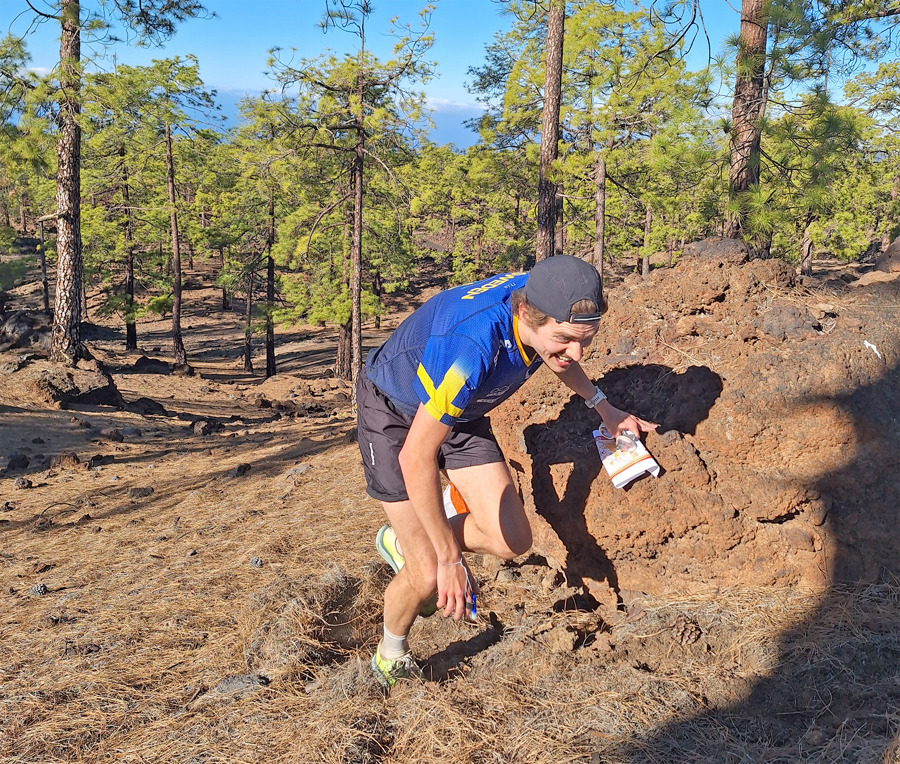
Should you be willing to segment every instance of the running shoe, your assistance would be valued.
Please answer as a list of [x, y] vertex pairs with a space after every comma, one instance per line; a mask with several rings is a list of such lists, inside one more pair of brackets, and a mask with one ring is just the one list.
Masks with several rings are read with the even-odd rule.
[[385, 689], [391, 689], [399, 679], [415, 679], [423, 682], [427, 680], [412, 656], [411, 651], [395, 659], [384, 659], [380, 653], [381, 642], [372, 657], [371, 666], [376, 679]]
[[[390, 526], [385, 525], [378, 532], [376, 536], [375, 545], [381, 557], [391, 566], [395, 574], [399, 572], [406, 560], [398, 548], [396, 534]], [[437, 593], [421, 607], [419, 615], [423, 617], [430, 617], [437, 611], [436, 601]]]
[[400, 552], [397, 547], [397, 539], [395, 533], [389, 525], [385, 525], [377, 532], [375, 543], [377, 549], [380, 555], [393, 569], [395, 574], [399, 573], [405, 562], [405, 558]]

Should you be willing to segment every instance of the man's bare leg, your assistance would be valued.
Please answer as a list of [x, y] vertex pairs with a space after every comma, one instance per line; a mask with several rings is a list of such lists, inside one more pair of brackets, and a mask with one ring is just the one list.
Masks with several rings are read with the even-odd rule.
[[408, 634], [422, 605], [433, 595], [437, 587], [437, 559], [432, 545], [410, 502], [404, 501], [392, 503], [383, 502], [383, 506], [400, 545], [405, 561], [404, 565], [386, 588], [384, 598], [384, 622], [387, 629], [395, 635], [404, 636]]
[[[452, 518], [450, 522], [461, 548], [466, 551], [489, 554], [505, 559], [511, 559], [528, 551], [532, 542], [531, 530], [521, 501], [515, 490], [506, 463], [492, 463], [447, 471], [448, 476], [460, 492], [470, 511]], [[407, 635], [420, 609], [436, 591], [437, 559], [432, 545], [410, 502], [382, 503], [399, 543], [406, 563], [385, 590], [384, 622], [387, 630], [396, 635]]]
[[447, 470], [448, 477], [459, 491], [470, 511], [451, 519], [451, 524], [459, 544], [464, 550], [493, 555], [502, 559], [511, 559], [528, 551], [532, 543], [532, 533], [522, 502], [515, 489], [506, 463], [498, 462], [451, 470]]

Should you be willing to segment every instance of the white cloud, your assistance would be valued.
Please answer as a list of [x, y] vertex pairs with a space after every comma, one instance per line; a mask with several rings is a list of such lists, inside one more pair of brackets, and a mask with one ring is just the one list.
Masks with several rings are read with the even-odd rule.
[[52, 69], [45, 67], [30, 67], [26, 70], [40, 77], [45, 77], [52, 73]]
[[443, 98], [436, 98], [430, 97], [426, 99], [427, 106], [435, 112], [444, 113], [463, 113], [467, 114], [480, 113], [485, 111], [485, 107], [479, 103], [466, 103], [453, 101]]

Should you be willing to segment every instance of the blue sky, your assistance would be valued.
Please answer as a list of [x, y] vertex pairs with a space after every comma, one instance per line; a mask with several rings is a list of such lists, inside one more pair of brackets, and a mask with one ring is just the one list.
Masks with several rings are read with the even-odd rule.
[[[338, 54], [354, 51], [359, 43], [354, 35], [334, 28], [325, 33], [316, 26], [324, 14], [325, 0], [206, 0], [207, 7], [218, 15], [215, 19], [186, 21], [163, 49], [120, 44], [114, 49], [119, 62], [131, 65], [149, 64], [152, 59], [193, 54], [199, 59], [201, 76], [208, 88], [215, 89], [226, 113], [246, 93], [256, 93], [273, 84], [264, 74], [270, 49], [277, 46], [286, 50], [297, 48], [297, 57], [312, 57], [330, 49]], [[474, 142], [476, 136], [462, 126], [462, 121], [477, 115], [480, 110], [475, 98], [466, 90], [467, 68], [483, 64], [485, 47], [498, 31], [508, 30], [510, 18], [502, 15], [500, 6], [490, 0], [437, 0], [431, 19], [431, 31], [436, 39], [429, 58], [437, 62], [435, 78], [424, 87], [436, 126], [432, 140], [464, 147]], [[417, 30], [424, 0], [374, 0], [375, 11], [367, 25], [367, 47], [381, 59], [389, 57], [394, 42], [388, 35], [392, 16]], [[726, 34], [737, 32], [739, 24], [739, 0], [703, 0], [704, 17], [714, 53]], [[48, 71], [58, 62], [58, 26], [48, 21], [30, 33], [27, 43], [35, 70]], [[0, 0], [0, 37], [9, 31], [23, 35], [34, 17], [25, 0]], [[707, 55], [706, 41], [700, 38], [695, 45], [693, 67], [705, 65]], [[96, 8], [97, 0], [82, 0], [83, 10]], [[47, 0], [31, 0], [36, 7], [49, 9]]]

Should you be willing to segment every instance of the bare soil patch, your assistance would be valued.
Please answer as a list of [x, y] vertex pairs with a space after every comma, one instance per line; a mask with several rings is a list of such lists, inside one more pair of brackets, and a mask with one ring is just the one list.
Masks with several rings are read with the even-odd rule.
[[[900, 760], [900, 554], [898, 542], [900, 431], [896, 276], [819, 262], [816, 276], [802, 282], [777, 262], [717, 263], [696, 257], [642, 279], [617, 272], [608, 276], [611, 307], [586, 365], [616, 403], [662, 424], [646, 442], [665, 472], [615, 492], [602, 470], [590, 434], [597, 421], [548, 374], [534, 380], [492, 417], [537, 532], [534, 552], [509, 564], [475, 557], [483, 619], [476, 625], [420, 619], [412, 639], [434, 681], [381, 694], [367, 668], [380, 628], [380, 596], [390, 574], [371, 543], [384, 517], [365, 493], [346, 384], [327, 375], [337, 339], [334, 329], [299, 325], [278, 331], [279, 374], [266, 382], [241, 370], [241, 318], [221, 310], [219, 292], [198, 272], [186, 294], [185, 340], [195, 376], [176, 376], [169, 368], [169, 321], [139, 324], [140, 353], [126, 354], [122, 329], [113, 321], [98, 321], [87, 336], [96, 364], [67, 374], [43, 360], [39, 286], [32, 281], [13, 291], [4, 316], [25, 310], [35, 325], [0, 357], [0, 756], [4, 761], [325, 762], [892, 762]], [[376, 330], [367, 326], [364, 344], [372, 348], [438, 284], [422, 285]]]

